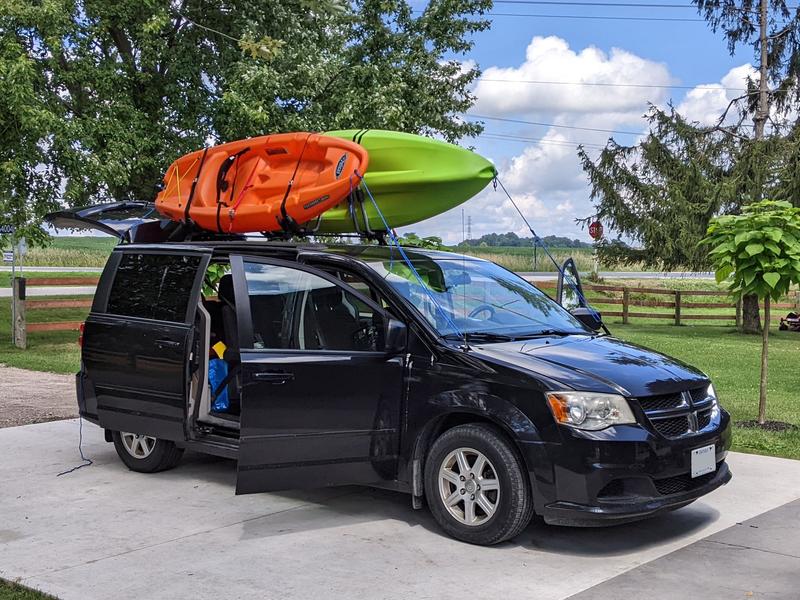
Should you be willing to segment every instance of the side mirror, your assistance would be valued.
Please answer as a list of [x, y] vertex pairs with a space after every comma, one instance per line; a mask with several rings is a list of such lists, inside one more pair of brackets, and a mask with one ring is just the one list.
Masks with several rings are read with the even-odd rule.
[[408, 337], [406, 324], [398, 320], [390, 318], [386, 326], [385, 343], [385, 352], [388, 357], [392, 357], [405, 352], [407, 345]]
[[588, 307], [577, 307], [570, 311], [571, 314], [583, 324], [591, 330], [597, 332], [603, 327], [602, 319], [600, 313], [597, 311]]
[[577, 267], [573, 259], [569, 258], [564, 263], [559, 274], [557, 290], [557, 302], [564, 308], [570, 311], [586, 306], [585, 299]]

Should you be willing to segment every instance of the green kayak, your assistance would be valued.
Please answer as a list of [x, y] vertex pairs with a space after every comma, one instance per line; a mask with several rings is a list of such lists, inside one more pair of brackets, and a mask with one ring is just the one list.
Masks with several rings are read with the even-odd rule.
[[[442, 213], [470, 199], [483, 189], [494, 177], [496, 172], [492, 163], [475, 153], [452, 144], [417, 135], [398, 132], [369, 129], [330, 131], [326, 135], [354, 141], [366, 148], [369, 154], [369, 165], [365, 177], [365, 181], [391, 228], [412, 224]], [[356, 210], [357, 226], [353, 221], [349, 203], [345, 202], [325, 212], [322, 216], [317, 232], [332, 234], [364, 231], [364, 211], [371, 231], [382, 231], [384, 227], [369, 198]]]

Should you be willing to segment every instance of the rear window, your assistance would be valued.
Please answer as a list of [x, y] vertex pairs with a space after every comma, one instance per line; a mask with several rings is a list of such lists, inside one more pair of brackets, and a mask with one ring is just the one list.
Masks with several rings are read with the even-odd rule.
[[201, 256], [192, 256], [125, 253], [117, 269], [109, 296], [106, 312], [112, 314], [175, 322], [184, 322], [196, 274], [200, 264]]

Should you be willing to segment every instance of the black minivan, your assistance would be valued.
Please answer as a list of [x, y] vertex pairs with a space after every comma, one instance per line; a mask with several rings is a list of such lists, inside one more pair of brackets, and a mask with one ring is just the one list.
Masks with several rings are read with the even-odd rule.
[[[682, 507], [731, 480], [725, 460], [731, 441], [731, 424], [707, 375], [679, 361], [601, 333], [601, 322], [583, 303], [581, 293], [561, 280], [556, 302], [527, 281], [493, 263], [452, 253], [381, 245], [332, 245], [218, 238], [188, 241], [173, 225], [160, 220], [146, 203], [118, 203], [51, 215], [51, 222], [60, 227], [93, 227], [121, 237], [102, 274], [82, 335], [82, 360], [76, 383], [80, 415], [102, 427], [124, 463], [134, 471], [155, 472], [175, 466], [185, 448], [237, 460], [236, 494], [346, 484], [378, 486], [410, 493], [415, 509], [427, 505], [442, 528], [455, 538], [478, 544], [495, 544], [520, 534], [535, 513], [553, 524], [590, 525], [621, 523]], [[209, 381], [209, 360], [220, 341], [229, 375], [215, 388]], [[224, 388], [229, 401], [225, 410], [215, 410], [215, 399]], [[567, 262], [565, 275], [580, 285], [573, 263]]]

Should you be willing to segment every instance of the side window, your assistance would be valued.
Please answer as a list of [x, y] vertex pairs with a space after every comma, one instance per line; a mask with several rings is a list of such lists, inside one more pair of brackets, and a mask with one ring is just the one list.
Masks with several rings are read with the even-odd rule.
[[253, 332], [253, 348], [260, 349], [334, 350], [349, 351], [378, 351], [383, 347], [383, 316], [354, 295], [335, 284], [314, 274], [288, 267], [245, 262], [245, 275], [250, 303]]
[[164, 255], [140, 253], [124, 253], [116, 272], [110, 292], [106, 312], [112, 314], [175, 322], [184, 322], [196, 274], [201, 260], [200, 256]]

